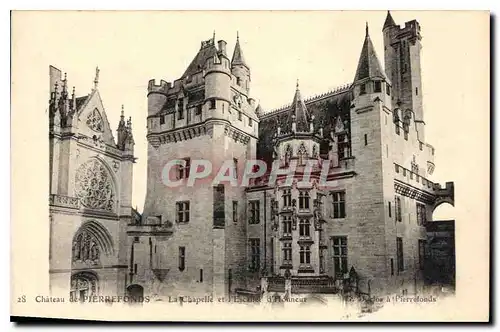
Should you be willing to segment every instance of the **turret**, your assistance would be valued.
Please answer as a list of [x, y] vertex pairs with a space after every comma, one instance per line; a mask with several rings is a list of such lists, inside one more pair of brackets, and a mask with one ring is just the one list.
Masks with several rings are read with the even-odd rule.
[[159, 85], [157, 85], [155, 80], [153, 79], [148, 82], [148, 92], [147, 96], [148, 100], [148, 117], [156, 114], [161, 110], [164, 105], [166, 101], [168, 89], [171, 89], [171, 84], [163, 80], [161, 80]]
[[[212, 39], [212, 42], [205, 44], [204, 48], [210, 48], [207, 50], [200, 50], [200, 52], [212, 52], [214, 55], [206, 59], [204, 69], [205, 67], [205, 72], [204, 76], [205, 82], [205, 101], [204, 106], [207, 111], [207, 117], [218, 118], [225, 118], [229, 110], [231, 97], [231, 76], [229, 59], [221, 52], [217, 52]], [[224, 48], [223, 43], [220, 43], [219, 46]]]
[[237, 32], [237, 39], [232, 58], [231, 63], [231, 72], [236, 78], [236, 84], [239, 86], [248, 94], [250, 89], [250, 85], [251, 79], [249, 66], [246, 64], [240, 44], [239, 39], [239, 35]]
[[384, 55], [386, 72], [392, 83], [393, 88], [392, 101], [400, 103], [400, 109], [405, 112], [408, 111], [414, 114], [415, 123], [418, 133], [418, 138], [421, 142], [425, 142], [425, 127], [423, 111], [422, 89], [421, 76], [421, 62], [420, 58], [421, 48], [420, 24], [414, 20], [405, 23], [404, 27], [395, 24], [389, 11], [383, 28], [385, 53]]

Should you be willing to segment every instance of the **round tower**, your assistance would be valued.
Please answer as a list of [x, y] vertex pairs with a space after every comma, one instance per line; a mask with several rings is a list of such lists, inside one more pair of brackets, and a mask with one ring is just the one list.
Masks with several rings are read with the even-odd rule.
[[171, 86], [165, 81], [161, 80], [159, 85], [157, 85], [155, 79], [153, 79], [148, 82], [148, 92], [147, 96], [148, 100], [148, 117], [157, 114], [162, 108], [166, 101], [168, 88]]
[[230, 105], [230, 96], [231, 76], [229, 60], [224, 56], [215, 55], [206, 61], [204, 78], [205, 80], [205, 101], [204, 106], [207, 111], [206, 113], [209, 118], [225, 118], [228, 113]]

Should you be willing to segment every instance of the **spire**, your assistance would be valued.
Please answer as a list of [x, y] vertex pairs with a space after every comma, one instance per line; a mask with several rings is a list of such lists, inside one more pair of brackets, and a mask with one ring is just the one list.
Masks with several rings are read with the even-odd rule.
[[[285, 128], [285, 132], [295, 131], [296, 132], [310, 132], [310, 122], [312, 118], [305, 104], [300, 91], [299, 85], [299, 81], [297, 78], [296, 89], [295, 93], [289, 112], [288, 120], [286, 123]], [[295, 125], [292, 124], [295, 123]]]
[[215, 30], [214, 28], [213, 35], [213, 40], [214, 44], [215, 42], [216, 33], [215, 35]]
[[99, 73], [100, 71], [98, 67], [96, 67], [96, 72], [94, 82], [94, 89], [97, 89], [99, 80]]
[[354, 81], [355, 82], [362, 79], [372, 77], [376, 77], [387, 78], [383, 70], [380, 62], [376, 54], [375, 49], [369, 35], [368, 24], [366, 24], [366, 33], [360, 56]]
[[383, 27], [382, 31], [384, 31], [386, 28], [391, 27], [396, 25], [395, 22], [390, 13], [390, 11], [388, 11], [387, 14]]
[[242, 52], [239, 40], [239, 34], [237, 31], [237, 39], [233, 54], [233, 56], [231, 62], [233, 66], [236, 65], [242, 65], [248, 68], [244, 59], [243, 52]]

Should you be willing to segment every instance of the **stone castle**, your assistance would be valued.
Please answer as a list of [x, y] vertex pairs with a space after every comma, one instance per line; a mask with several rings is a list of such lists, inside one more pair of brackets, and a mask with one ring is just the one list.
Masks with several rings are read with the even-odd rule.
[[[377, 56], [367, 28], [353, 83], [308, 99], [302, 97], [298, 81], [291, 105], [267, 112], [250, 96], [251, 70], [237, 38], [232, 57], [228, 55], [226, 42], [213, 38], [202, 42], [198, 52], [182, 76], [173, 82], [151, 80], [148, 85], [147, 138], [148, 142], [147, 193], [142, 214], [131, 207], [132, 169], [135, 160], [131, 121], [122, 114], [115, 139], [103, 108], [98, 89], [98, 69], [93, 91], [83, 98], [69, 93], [67, 78], [56, 68], [50, 66], [50, 278], [52, 291], [77, 299], [99, 294], [148, 296], [161, 300], [169, 296], [253, 294], [264, 291], [285, 292], [291, 288], [292, 293], [333, 293], [346, 281], [355, 279], [356, 291], [368, 294], [421, 291], [423, 286], [423, 267], [426, 249], [426, 223], [432, 222], [432, 212], [441, 202], [454, 203], [454, 189], [452, 181], [442, 187], [429, 179], [434, 169], [434, 148], [426, 141], [421, 80], [421, 39], [419, 23], [414, 20], [398, 26], [389, 12], [383, 27], [385, 68]], [[228, 161], [234, 164], [236, 181], [242, 179], [247, 161], [259, 160], [268, 165], [279, 165], [280, 172], [275, 183], [269, 183], [270, 172], [266, 172], [246, 186], [214, 185], [203, 181], [193, 186], [167, 187], [163, 180], [165, 165], [173, 159], [184, 161], [172, 169], [176, 181], [186, 181], [197, 168], [196, 160], [209, 160], [215, 169]], [[323, 186], [318, 182], [323, 172], [331, 186]], [[293, 181], [288, 182], [284, 173], [293, 170]], [[309, 183], [300, 182], [307, 172], [311, 174]]]

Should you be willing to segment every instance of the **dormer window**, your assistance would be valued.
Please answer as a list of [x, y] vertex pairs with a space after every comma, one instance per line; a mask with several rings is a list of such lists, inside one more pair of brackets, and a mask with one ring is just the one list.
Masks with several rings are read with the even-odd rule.
[[216, 101], [215, 99], [211, 99], [210, 102], [210, 109], [215, 109], [216, 107]]
[[380, 93], [381, 91], [381, 89], [382, 85], [380, 81], [376, 81], [375, 83], [374, 81], [374, 92], [376, 93]]

